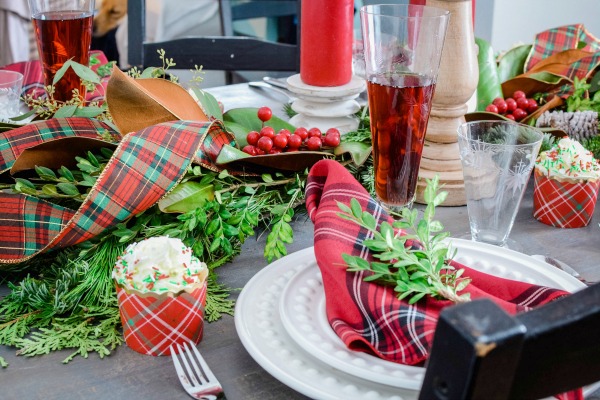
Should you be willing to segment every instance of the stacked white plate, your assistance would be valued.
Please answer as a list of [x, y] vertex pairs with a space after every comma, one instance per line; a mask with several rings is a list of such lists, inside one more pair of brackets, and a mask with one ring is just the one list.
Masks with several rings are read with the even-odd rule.
[[[237, 302], [235, 313], [235, 323], [238, 334], [247, 351], [265, 370], [285, 384], [305, 395], [317, 399], [341, 399], [396, 400], [417, 398], [424, 374], [424, 368], [403, 365], [385, 361], [365, 353], [349, 351], [329, 326], [325, 312], [325, 296], [320, 273], [311, 247], [285, 257], [267, 266], [253, 277], [243, 289]], [[585, 287], [578, 280], [559, 270], [526, 255], [494, 246], [458, 239], [452, 239], [452, 244], [458, 251], [456, 260], [484, 272], [505, 278], [574, 291]]]

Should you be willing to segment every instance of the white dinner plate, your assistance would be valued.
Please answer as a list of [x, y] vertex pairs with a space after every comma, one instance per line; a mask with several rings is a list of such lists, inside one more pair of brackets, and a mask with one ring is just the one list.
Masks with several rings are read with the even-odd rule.
[[[415, 399], [423, 377], [424, 368], [398, 365], [391, 367], [389, 363], [363, 353], [349, 352], [343, 348], [340, 353], [328, 351], [328, 345], [321, 346], [312, 334], [319, 335], [321, 342], [330, 344], [334, 349], [341, 341], [328, 333], [322, 322], [324, 309], [319, 303], [324, 296], [321, 282], [314, 255], [312, 247], [287, 256], [270, 264], [258, 273], [246, 284], [237, 301], [235, 316], [236, 329], [243, 344], [249, 353], [263, 368], [280, 381], [301, 393], [315, 399]], [[453, 238], [453, 244], [458, 250], [457, 260], [479, 270], [502, 277], [574, 291], [584, 287], [578, 280], [559, 270], [526, 255], [494, 246]], [[375, 377], [382, 367], [396, 375], [399, 383], [393, 386]], [[304, 308], [302, 325], [290, 320], [294, 306]], [[288, 283], [293, 280], [301, 283], [297, 291]], [[310, 336], [302, 329], [312, 329]]]
[[[419, 390], [424, 376], [424, 368], [399, 364], [381, 359], [366, 353], [349, 350], [331, 328], [328, 322], [325, 310], [325, 298], [320, 271], [314, 260], [289, 280], [280, 298], [280, 316], [283, 326], [294, 341], [308, 353], [327, 365], [363, 379], [399, 388]], [[484, 272], [512, 279], [554, 287], [567, 288], [569, 283], [563, 280], [564, 274], [553, 275], [553, 270], [548, 271], [545, 263], [541, 264], [541, 271], [537, 262], [520, 253], [508, 252], [493, 246], [491, 248], [469, 241], [454, 238], [454, 245], [458, 250], [456, 261], [466, 264]], [[569, 290], [576, 290], [580, 285], [575, 279], [576, 286]]]

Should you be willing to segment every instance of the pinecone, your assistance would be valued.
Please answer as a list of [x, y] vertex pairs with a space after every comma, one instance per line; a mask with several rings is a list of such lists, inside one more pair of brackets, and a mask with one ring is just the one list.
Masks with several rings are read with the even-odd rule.
[[546, 111], [540, 116], [536, 122], [536, 127], [550, 127], [560, 129], [566, 132], [569, 137], [580, 142], [598, 134], [598, 113], [595, 111], [578, 111], [574, 112], [552, 111]]

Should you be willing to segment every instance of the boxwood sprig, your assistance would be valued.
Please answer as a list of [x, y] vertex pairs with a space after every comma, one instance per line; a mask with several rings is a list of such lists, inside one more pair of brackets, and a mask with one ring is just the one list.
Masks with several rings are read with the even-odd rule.
[[[362, 244], [367, 247], [378, 261], [370, 262], [358, 256], [343, 254], [342, 256], [350, 272], [368, 271], [365, 281], [393, 286], [399, 300], [409, 297], [409, 304], [413, 304], [428, 295], [434, 298], [450, 300], [457, 303], [470, 301], [469, 293], [458, 294], [467, 287], [471, 280], [463, 276], [464, 269], [457, 269], [449, 264], [456, 252], [445, 241], [449, 236], [449, 232], [443, 232], [444, 226], [438, 221], [434, 220], [435, 210], [447, 197], [447, 192], [438, 192], [440, 178], [436, 177], [428, 181], [424, 194], [424, 200], [427, 205], [422, 218], [418, 220], [418, 210], [405, 208], [401, 211], [401, 219], [391, 224], [385, 221], [378, 225], [373, 215], [363, 210], [357, 199], [352, 199], [349, 206], [338, 201], [338, 206], [342, 212], [337, 214], [342, 218], [354, 222], [370, 232], [374, 238], [363, 240]], [[409, 241], [414, 241], [411, 246]]]

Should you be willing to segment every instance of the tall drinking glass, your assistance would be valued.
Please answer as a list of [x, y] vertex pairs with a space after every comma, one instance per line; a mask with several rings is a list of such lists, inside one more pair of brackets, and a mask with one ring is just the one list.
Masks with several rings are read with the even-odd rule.
[[541, 131], [529, 126], [507, 121], [475, 121], [460, 125], [458, 129], [458, 143], [463, 170], [468, 213], [472, 240], [512, 248], [518, 251], [519, 247], [515, 242], [507, 245], [512, 227], [539, 151], [543, 137]]
[[[47, 86], [52, 85], [55, 74], [67, 60], [71, 59], [76, 62], [87, 66], [89, 62], [89, 55], [92, 32], [92, 21], [94, 9], [94, 0], [28, 0], [35, 31], [39, 55], [43, 67], [45, 84]], [[81, 98], [85, 97], [85, 88], [80, 79], [70, 67], [63, 77], [55, 84], [54, 99], [60, 101], [66, 101], [73, 98], [73, 90], [77, 89]]]
[[435, 7], [411, 5], [369, 5], [361, 8], [361, 18], [372, 137], [376, 194], [381, 204], [390, 211], [397, 212], [404, 207], [410, 207], [414, 200], [422, 151], [450, 12]]

